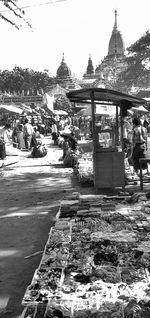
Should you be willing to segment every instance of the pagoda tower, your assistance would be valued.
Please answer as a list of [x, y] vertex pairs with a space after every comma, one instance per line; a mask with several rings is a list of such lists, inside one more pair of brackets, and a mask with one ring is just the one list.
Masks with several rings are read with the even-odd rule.
[[90, 78], [90, 75], [92, 77], [94, 73], [94, 69], [91, 57], [89, 54], [89, 58], [87, 67], [86, 72], [83, 76], [85, 79], [86, 77]]
[[[126, 64], [124, 52], [125, 51], [124, 42], [121, 34], [117, 26], [117, 10], [115, 10], [115, 18], [114, 25], [111, 36], [109, 42], [108, 49], [108, 53], [107, 55], [100, 64], [96, 67], [95, 72], [97, 79], [99, 78], [103, 78], [103, 82], [105, 82], [105, 87], [108, 88], [116, 88], [115, 85], [119, 74], [126, 69]], [[98, 86], [98, 79], [96, 85]]]
[[79, 84], [83, 87], [91, 87], [94, 82], [95, 81], [97, 77], [96, 78], [95, 73], [92, 60], [91, 57], [91, 55], [89, 55], [88, 64], [86, 70], [86, 71], [83, 76], [82, 80], [79, 81]]
[[115, 10], [115, 21], [114, 26], [111, 37], [109, 43], [108, 49], [108, 53], [107, 57], [112, 57], [123, 56], [124, 54], [124, 44], [121, 33], [120, 32], [117, 28], [117, 10]]

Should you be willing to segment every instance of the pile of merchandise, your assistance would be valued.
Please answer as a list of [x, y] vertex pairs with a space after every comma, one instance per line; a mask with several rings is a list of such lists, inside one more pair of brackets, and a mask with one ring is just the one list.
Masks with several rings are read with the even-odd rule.
[[[84, 185], [89, 185], [93, 186], [94, 182], [93, 167], [93, 156], [92, 152], [82, 152], [82, 153], [80, 156], [77, 160], [77, 164], [74, 170], [80, 183]], [[140, 179], [140, 177], [136, 175], [133, 171], [133, 166], [130, 166], [126, 157], [124, 162], [125, 166], [125, 183], [128, 184], [137, 184], [137, 183]], [[150, 182], [150, 175], [145, 174], [143, 178], [144, 181]]]
[[92, 195], [81, 195], [77, 193], [62, 200], [55, 225], [51, 230], [48, 239], [40, 264], [34, 275], [31, 285], [27, 289], [23, 299], [23, 304], [27, 306], [25, 317], [36, 318], [42, 317], [77, 318], [145, 318], [150, 317], [150, 203], [145, 196], [140, 202], [131, 204], [131, 196], [127, 195], [114, 196]]
[[81, 184], [89, 185], [93, 185], [93, 178], [94, 180], [93, 171], [93, 162], [92, 153], [90, 152], [88, 153], [82, 153], [82, 154], [78, 160], [77, 164], [75, 168], [75, 171], [78, 179]]

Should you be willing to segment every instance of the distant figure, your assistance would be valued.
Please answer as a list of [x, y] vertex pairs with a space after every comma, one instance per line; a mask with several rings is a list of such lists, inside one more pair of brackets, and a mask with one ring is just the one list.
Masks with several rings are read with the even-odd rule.
[[31, 142], [34, 131], [33, 126], [29, 123], [27, 118], [25, 119], [24, 130], [24, 134], [25, 146], [27, 150], [30, 150], [31, 146]]
[[52, 138], [54, 142], [54, 145], [58, 144], [57, 143], [58, 133], [57, 124], [56, 126], [56, 122], [53, 118], [52, 128], [51, 133], [52, 131]]
[[69, 148], [68, 136], [64, 135], [64, 140], [62, 144], [63, 154], [63, 159], [64, 159], [66, 155]]
[[5, 159], [6, 157], [6, 145], [10, 143], [10, 131], [11, 125], [7, 123], [6, 123], [4, 127], [0, 129], [0, 159]]
[[40, 129], [40, 127], [39, 126], [35, 126], [34, 128], [34, 132], [32, 136], [31, 144], [31, 148], [35, 146], [41, 138]]
[[13, 129], [12, 136], [13, 147], [17, 148], [18, 146], [17, 142], [17, 138], [18, 130], [19, 130], [17, 125], [15, 125]]
[[78, 144], [77, 140], [75, 136], [75, 134], [73, 131], [68, 138], [69, 142], [69, 147], [70, 145], [71, 150], [75, 151], [77, 148], [77, 144]]
[[18, 126], [17, 137], [17, 141], [18, 147], [21, 151], [21, 149], [25, 149], [25, 144], [24, 135], [23, 128], [23, 124], [19, 124]]
[[[145, 157], [145, 152], [147, 149], [147, 131], [145, 127], [143, 127], [139, 118], [134, 118], [133, 121], [133, 152], [132, 156], [133, 162], [134, 171], [137, 173], [138, 173], [140, 168], [139, 159]], [[145, 169], [147, 169], [147, 164], [144, 164], [142, 168]]]

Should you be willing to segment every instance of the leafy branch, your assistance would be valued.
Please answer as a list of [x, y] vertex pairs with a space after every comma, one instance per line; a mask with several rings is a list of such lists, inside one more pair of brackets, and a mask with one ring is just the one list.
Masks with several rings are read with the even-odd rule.
[[[25, 13], [24, 10], [23, 10], [18, 6], [16, 2], [19, 0], [1, 0], [6, 8], [11, 12], [12, 12], [14, 16], [18, 18], [23, 20], [30, 28], [32, 28], [31, 24], [24, 18]], [[9, 23], [17, 29], [19, 30], [20, 26], [18, 26], [18, 24], [14, 22], [10, 19], [9, 19], [1, 13], [0, 14], [0, 18], [1, 18], [5, 21]], [[18, 10], [18, 12], [15, 11]]]

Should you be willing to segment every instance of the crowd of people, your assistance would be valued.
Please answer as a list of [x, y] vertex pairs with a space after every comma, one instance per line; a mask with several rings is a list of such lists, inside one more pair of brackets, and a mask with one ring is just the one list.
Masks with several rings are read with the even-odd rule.
[[[10, 155], [24, 155], [24, 151], [29, 152], [34, 156], [43, 156], [46, 152], [42, 144], [42, 137], [47, 136], [48, 132], [51, 137], [53, 141], [54, 145], [58, 145], [63, 148], [63, 152], [66, 146], [66, 152], [68, 156], [69, 151], [75, 151], [75, 145], [77, 144], [77, 140], [75, 137], [75, 132], [78, 131], [78, 128], [72, 125], [71, 117], [67, 116], [61, 116], [56, 115], [51, 117], [47, 125], [37, 124], [33, 124], [31, 119], [29, 121], [28, 117], [22, 118], [21, 117], [16, 120], [15, 123], [10, 120], [6, 122], [6, 123], [0, 130], [0, 159], [4, 159]], [[63, 154], [63, 160], [67, 156]], [[41, 153], [42, 154], [38, 153], [40, 149]]]
[[[26, 118], [18, 120], [12, 128], [11, 123], [7, 122], [0, 130], [0, 159], [4, 159], [8, 155], [21, 155], [21, 151], [26, 151], [31, 152], [34, 157], [43, 156], [47, 154], [46, 147], [42, 144], [41, 137], [47, 135], [46, 130], [43, 125], [38, 124], [34, 125]], [[138, 159], [146, 157], [147, 145], [147, 138], [149, 130], [149, 122], [147, 118], [143, 116], [142, 118], [130, 116], [124, 118], [123, 123], [124, 151], [130, 165], [133, 166], [133, 169], [136, 174], [139, 174], [140, 165]], [[51, 118], [48, 129], [50, 133], [54, 145], [57, 145], [61, 147], [63, 152], [62, 159], [66, 166], [73, 166], [76, 162], [76, 155], [79, 149], [78, 145], [79, 131], [81, 136], [83, 131], [79, 127], [74, 125], [73, 117], [65, 116], [61, 116], [56, 115]], [[89, 134], [86, 134], [89, 136], [91, 132], [90, 125], [89, 127]], [[143, 169], [147, 169], [147, 165], [143, 165]], [[79, 123], [81, 127], [82, 122]]]
[[[35, 149], [40, 147], [43, 151], [43, 156], [46, 152], [46, 148], [44, 154], [44, 148], [42, 144], [41, 138], [42, 134], [41, 133], [41, 129], [40, 125], [33, 126], [29, 121], [28, 118], [25, 118], [23, 123], [22, 124], [22, 120], [16, 122], [14, 126], [12, 126], [10, 122], [7, 122], [0, 130], [0, 159], [5, 159], [7, 155], [8, 156], [13, 155], [11, 156], [20, 155], [24, 155], [24, 151], [29, 152], [31, 152], [32, 155], [35, 154]], [[41, 155], [42, 157], [42, 152]]]

